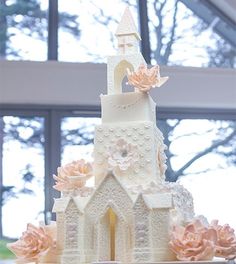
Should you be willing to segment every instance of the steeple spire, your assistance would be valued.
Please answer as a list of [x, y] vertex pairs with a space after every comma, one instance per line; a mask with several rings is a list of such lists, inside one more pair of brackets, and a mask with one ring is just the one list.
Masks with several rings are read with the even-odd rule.
[[135, 24], [134, 20], [128, 7], [125, 10], [120, 23], [115, 34], [117, 39], [118, 45], [117, 54], [113, 56], [108, 57], [107, 71], [108, 89], [108, 94], [122, 94], [122, 81], [126, 75], [126, 71], [128, 67], [132, 71], [136, 71], [141, 64], [145, 64], [145, 61], [142, 55], [139, 51], [139, 45], [140, 37]]
[[139, 43], [138, 43], [141, 39], [134, 22], [133, 18], [129, 9], [129, 7], [127, 7], [121, 19], [120, 25], [119, 23], [115, 36], [116, 35], [118, 42], [118, 54], [124, 54], [122, 55], [129, 54], [133, 54], [138, 52], [139, 48]]
[[135, 25], [135, 23], [130, 11], [129, 7], [126, 7], [125, 11], [121, 19], [121, 21], [119, 24], [115, 35], [118, 37], [119, 36], [131, 35], [135, 35], [135, 37], [139, 40], [141, 40], [141, 38], [139, 34]]

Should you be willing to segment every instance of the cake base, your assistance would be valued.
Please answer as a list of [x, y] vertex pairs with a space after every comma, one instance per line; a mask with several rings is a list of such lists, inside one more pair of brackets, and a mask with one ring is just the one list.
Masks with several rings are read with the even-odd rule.
[[[236, 262], [233, 260], [218, 260], [214, 261], [176, 261], [158, 262], [139, 262], [139, 264], [236, 264]], [[97, 262], [93, 262], [90, 264], [138, 264], [136, 263], [125, 263], [118, 261], [99, 261]], [[37, 264], [56, 264], [53, 262], [54, 263], [47, 262], [49, 263], [44, 262], [40, 262]], [[32, 262], [28, 264], [35, 264]], [[6, 262], [6, 264], [10, 263], [8, 262]], [[15, 262], [10, 262], [13, 263]], [[5, 263], [4, 261], [3, 263]]]
[[[215, 261], [175, 261], [157, 262], [139, 262], [138, 264], [236, 264], [234, 260], [217, 260]], [[96, 262], [92, 262], [91, 264], [125, 264], [136, 264], [138, 263], [125, 263], [117, 261], [100, 261]]]

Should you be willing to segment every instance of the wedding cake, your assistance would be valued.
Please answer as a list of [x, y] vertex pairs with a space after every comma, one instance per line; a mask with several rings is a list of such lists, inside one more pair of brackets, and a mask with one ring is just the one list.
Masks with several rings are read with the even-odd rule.
[[[144, 262], [170, 260], [174, 258], [168, 247], [169, 238], [168, 234], [172, 216], [180, 216], [184, 221], [189, 217], [193, 217], [192, 197], [183, 189], [175, 197], [175, 188], [165, 183], [165, 159], [163, 137], [161, 132], [156, 126], [156, 105], [148, 93], [140, 91], [136, 86], [135, 91], [127, 93], [122, 92], [122, 80], [126, 75], [127, 67], [130, 71], [130, 78], [133, 72], [146, 65], [138, 47], [140, 38], [129, 10], [127, 8], [116, 31], [118, 43], [118, 50], [117, 55], [108, 57], [107, 72], [107, 95], [101, 95], [102, 124], [95, 128], [93, 174], [95, 178], [95, 185], [94, 190], [90, 192], [87, 188], [84, 189], [85, 193], [64, 194], [60, 199], [56, 199], [53, 210], [57, 215], [57, 239], [58, 247], [61, 251], [61, 259], [63, 264], [76, 263], [90, 263], [98, 261]], [[168, 79], [159, 77], [157, 85]]]
[[[102, 124], [96, 127], [94, 143], [93, 165], [83, 160], [75, 161], [62, 167], [58, 168], [58, 174], [54, 176], [57, 184], [53, 187], [62, 193], [61, 197], [55, 200], [53, 211], [56, 215], [56, 225], [51, 229], [56, 230], [54, 237], [47, 232], [50, 226], [35, 228], [30, 225], [20, 240], [8, 246], [16, 253], [19, 259], [32, 260], [36, 259], [42, 263], [59, 263], [66, 264], [115, 262], [132, 263], [149, 263], [176, 260], [176, 248], [182, 248], [180, 243], [175, 248], [174, 242], [170, 243], [170, 232], [172, 226], [183, 225], [192, 221], [194, 216], [192, 195], [178, 183], [165, 183], [166, 158], [164, 153], [165, 147], [162, 134], [156, 126], [156, 106], [148, 92], [151, 88], [160, 86], [166, 82], [169, 77], [160, 77], [159, 66], [148, 69], [144, 59], [139, 51], [139, 45], [140, 37], [128, 8], [127, 7], [118, 27], [116, 34], [118, 45], [117, 54], [108, 58], [107, 71], [107, 95], [101, 95]], [[126, 75], [128, 82], [134, 88], [133, 92], [122, 92], [122, 81]], [[91, 177], [95, 177], [95, 187], [88, 187], [85, 182]], [[207, 251], [205, 255], [201, 252], [203, 261], [209, 254], [212, 243], [206, 246]], [[23, 253], [32, 252], [26, 256], [21, 252], [22, 245], [27, 249]], [[26, 240], [29, 236], [31, 240], [31, 244]], [[36, 242], [31, 245], [35, 238]]]

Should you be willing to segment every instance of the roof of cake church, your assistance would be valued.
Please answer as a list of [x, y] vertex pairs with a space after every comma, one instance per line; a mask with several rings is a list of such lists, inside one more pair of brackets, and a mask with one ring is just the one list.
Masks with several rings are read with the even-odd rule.
[[135, 25], [135, 23], [129, 8], [128, 6], [125, 10], [125, 11], [118, 26], [117, 30], [115, 34], [116, 36], [127, 35], [135, 35], [137, 39], [141, 40], [141, 38]]

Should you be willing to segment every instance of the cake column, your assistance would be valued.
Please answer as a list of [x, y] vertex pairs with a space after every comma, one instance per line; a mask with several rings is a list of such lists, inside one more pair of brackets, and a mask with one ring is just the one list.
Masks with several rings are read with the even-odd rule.
[[67, 263], [73, 264], [82, 263], [84, 262], [83, 245], [83, 226], [84, 218], [83, 214], [79, 211], [73, 199], [71, 199], [67, 208], [65, 212], [65, 236], [64, 249], [61, 263], [64, 264], [69, 264]]
[[169, 208], [162, 208], [160, 209], [153, 209], [151, 213], [151, 226], [152, 230], [151, 234], [152, 246], [152, 261], [171, 261], [175, 260], [174, 254], [171, 251], [168, 244], [169, 240], [170, 217], [170, 212]]
[[134, 243], [133, 258], [133, 262], [147, 262], [151, 261], [150, 240], [150, 229], [149, 220], [150, 210], [146, 205], [141, 194], [140, 194], [134, 206]]

